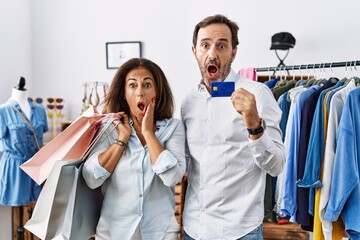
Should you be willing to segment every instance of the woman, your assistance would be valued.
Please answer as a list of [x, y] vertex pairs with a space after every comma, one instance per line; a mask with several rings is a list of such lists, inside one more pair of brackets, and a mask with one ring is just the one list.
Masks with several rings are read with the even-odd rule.
[[177, 239], [177, 234], [179, 227], [174, 214], [174, 187], [184, 175], [185, 169], [185, 140], [184, 129], [180, 121], [173, 118], [173, 98], [171, 90], [165, 75], [158, 65], [149, 60], [141, 58], [134, 58], [124, 63], [118, 70], [113, 80], [108, 94], [105, 99], [104, 113], [118, 113], [122, 119], [114, 121], [115, 128], [111, 127], [100, 141], [101, 143], [87, 161], [83, 169], [83, 175], [89, 187], [94, 188], [101, 186], [104, 194], [104, 200], [100, 218], [96, 232], [96, 239], [141, 239], [148, 240]]

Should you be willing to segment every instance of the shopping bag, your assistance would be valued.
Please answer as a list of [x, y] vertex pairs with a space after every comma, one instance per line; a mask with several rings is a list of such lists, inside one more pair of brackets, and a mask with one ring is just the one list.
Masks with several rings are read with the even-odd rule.
[[31, 158], [19, 167], [28, 174], [34, 181], [40, 185], [46, 180], [51, 170], [54, 165], [55, 161], [65, 159], [79, 159], [85, 152], [94, 136], [98, 126], [99, 121], [106, 115], [97, 112], [95, 107], [92, 106], [73, 122], [73, 123], [44, 146]]
[[42, 190], [37, 201], [31, 219], [23, 226], [29, 231], [41, 239], [72, 239], [76, 240], [81, 239], [88, 239], [95, 234], [96, 227], [100, 214], [102, 202], [102, 195], [100, 189], [90, 189], [86, 184], [82, 176], [81, 171], [84, 160], [61, 160], [56, 162]]
[[88, 239], [95, 234], [97, 224], [100, 214], [103, 198], [100, 187], [96, 189], [90, 189], [87, 185], [81, 173], [84, 162], [93, 149], [99, 144], [99, 140], [107, 128], [112, 125], [110, 118], [106, 124], [96, 136], [82, 158], [77, 160], [62, 160], [56, 161], [53, 168], [50, 173], [48, 178], [44, 185], [34, 209], [32, 216], [24, 227], [41, 239], [63, 239], [71, 240]]

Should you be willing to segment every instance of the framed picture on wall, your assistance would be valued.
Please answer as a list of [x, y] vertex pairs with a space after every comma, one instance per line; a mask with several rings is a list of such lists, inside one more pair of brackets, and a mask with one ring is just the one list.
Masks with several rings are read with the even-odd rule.
[[141, 51], [141, 42], [139, 41], [128, 41], [126, 42], [107, 42], [106, 45], [106, 61], [107, 69], [115, 69], [119, 68], [122, 64], [131, 58], [137, 57], [141, 57], [142, 56]]

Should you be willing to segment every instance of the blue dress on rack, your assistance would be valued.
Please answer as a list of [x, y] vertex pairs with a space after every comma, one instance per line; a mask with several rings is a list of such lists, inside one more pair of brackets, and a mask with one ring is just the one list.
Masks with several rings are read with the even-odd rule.
[[[32, 157], [38, 150], [32, 130], [25, 121], [8, 103], [0, 104], [0, 138], [3, 151], [0, 162], [0, 205], [13, 206], [22, 206], [36, 201], [42, 188], [26, 174], [19, 166]], [[31, 109], [29, 122], [31, 123], [35, 131], [40, 147], [44, 144], [42, 138], [44, 132], [48, 131], [48, 128], [45, 109], [41, 106], [29, 102]], [[8, 100], [25, 116], [17, 102], [11, 99]]]

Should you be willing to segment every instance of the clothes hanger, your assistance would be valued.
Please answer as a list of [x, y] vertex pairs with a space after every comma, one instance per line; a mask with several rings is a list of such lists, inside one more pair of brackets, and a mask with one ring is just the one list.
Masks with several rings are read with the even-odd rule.
[[320, 73], [320, 77], [319, 78], [316, 82], [317, 85], [321, 85], [325, 83], [326, 83], [327, 80], [325, 78], [325, 63], [321, 64], [320, 63], [319, 69]]
[[293, 76], [292, 80], [296, 80], [295, 77], [295, 73], [294, 68], [295, 70], [295, 66], [294, 64], [292, 70]]
[[314, 81], [314, 79], [310, 79], [310, 73], [308, 69], [309, 65], [309, 64], [306, 65], [307, 77], [307, 81], [304, 87], [308, 88], [308, 87], [312, 86], [312, 85]]
[[300, 73], [300, 81], [299, 79], [295, 85], [295, 87], [297, 87], [301, 85], [303, 85], [304, 81], [303, 72], [302, 74], [302, 69], [301, 69], [303, 65], [300, 65], [298, 69]]
[[[353, 66], [350, 65], [352, 65], [352, 61], [351, 61], [349, 66], [351, 74], [351, 76], [347, 81], [346, 83], [349, 83], [350, 81], [354, 81], [355, 85], [358, 86], [360, 81], [359, 77], [357, 77], [357, 72], [356, 74], [357, 69], [356, 66], [356, 62], [355, 60]], [[354, 69], [354, 74], [353, 71], [353, 67]]]
[[360, 86], [360, 79], [357, 75], [357, 71], [358, 71], [356, 67], [356, 65], [357, 61], [354, 61], [354, 68], [355, 72], [354, 77], [355, 85], [356, 87]]
[[347, 84], [348, 79], [347, 76], [347, 72], [348, 62], [345, 62], [345, 67], [344, 78], [343, 78], [340, 80], [343, 84]]

